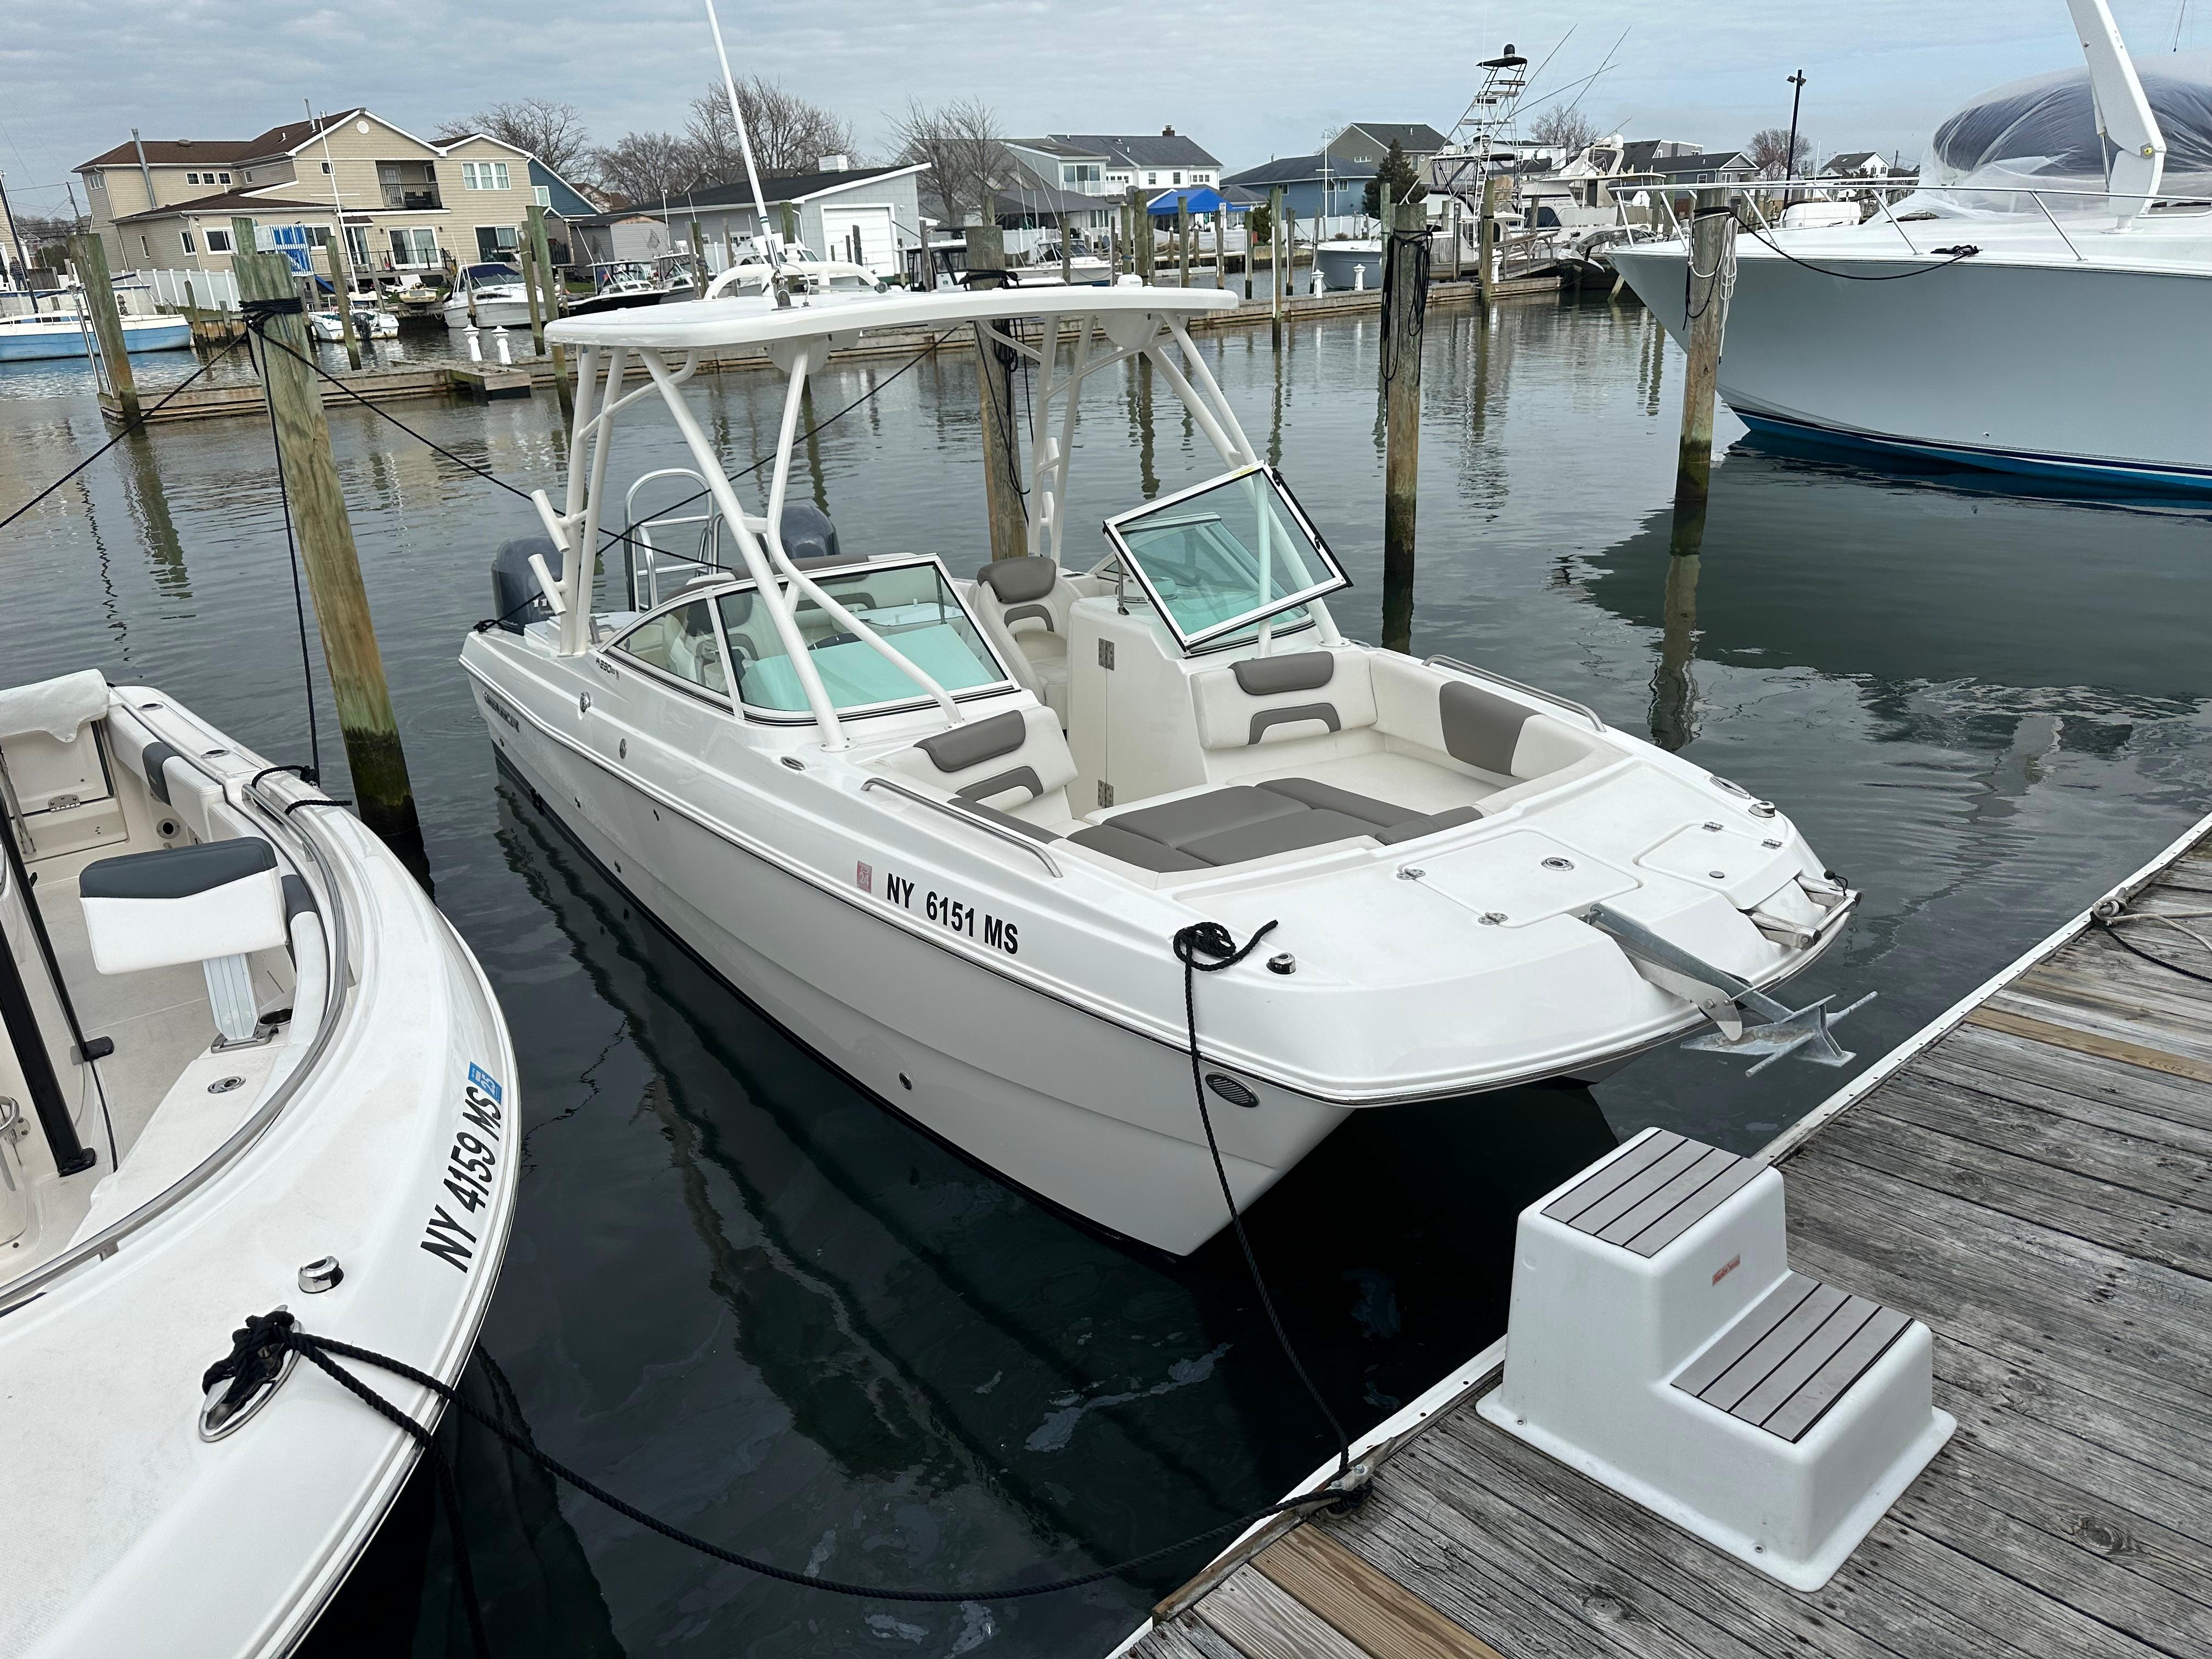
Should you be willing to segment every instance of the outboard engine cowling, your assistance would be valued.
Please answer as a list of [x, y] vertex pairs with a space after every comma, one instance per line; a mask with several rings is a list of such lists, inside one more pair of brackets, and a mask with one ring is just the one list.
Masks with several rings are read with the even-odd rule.
[[842, 562], [837, 531], [829, 516], [811, 501], [787, 501], [779, 520], [779, 531], [786, 554], [801, 568]]
[[529, 562], [534, 555], [543, 558], [548, 569], [557, 580], [564, 574], [562, 551], [550, 538], [541, 535], [515, 538], [500, 544], [491, 566], [495, 623], [500, 628], [520, 635], [530, 623], [550, 619], [552, 614]]

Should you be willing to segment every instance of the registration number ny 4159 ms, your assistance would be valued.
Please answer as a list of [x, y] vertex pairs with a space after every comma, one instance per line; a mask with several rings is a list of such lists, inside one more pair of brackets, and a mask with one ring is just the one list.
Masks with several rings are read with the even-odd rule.
[[463, 1217], [472, 1218], [489, 1204], [503, 1134], [503, 1112], [499, 1083], [479, 1067], [471, 1065], [470, 1083], [465, 1086], [460, 1122], [446, 1158], [441, 1184], [459, 1214], [450, 1212], [443, 1200], [434, 1203], [420, 1248], [465, 1273], [471, 1269], [480, 1239]]

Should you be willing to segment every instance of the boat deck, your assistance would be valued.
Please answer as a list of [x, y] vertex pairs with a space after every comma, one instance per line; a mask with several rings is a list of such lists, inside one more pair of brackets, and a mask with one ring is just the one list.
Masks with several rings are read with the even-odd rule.
[[[2132, 1659], [2212, 1653], [2212, 986], [2132, 955], [2119, 938], [2200, 975], [2212, 975], [2212, 955], [2171, 927], [2136, 922], [2110, 932], [2086, 915], [1875, 1067], [1763, 1153], [1786, 1176], [1792, 1266], [1921, 1317], [1934, 1330], [1936, 1403], [1957, 1416], [1958, 1432], [1824, 1589], [1801, 1595], [1705, 1545], [1483, 1421], [1472, 1405], [1497, 1383], [1502, 1344], [1460, 1376], [1458, 1394], [1384, 1445], [1371, 1497], [1356, 1513], [1256, 1534], [1159, 1607], [1153, 1628], [1124, 1650], [1146, 1659], [1535, 1659], [1538, 1655], [1740, 1659], [1773, 1655]], [[2212, 819], [2125, 886], [2130, 912], [2212, 913]]]

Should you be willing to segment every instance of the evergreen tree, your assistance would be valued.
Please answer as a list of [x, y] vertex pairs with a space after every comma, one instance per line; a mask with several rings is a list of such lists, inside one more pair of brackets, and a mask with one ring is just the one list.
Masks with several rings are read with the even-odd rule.
[[1394, 138], [1376, 176], [1366, 183], [1363, 202], [1363, 212], [1368, 218], [1380, 217], [1382, 189], [1389, 187], [1395, 202], [1419, 201], [1425, 198], [1426, 191], [1413, 164], [1405, 155], [1401, 143]]

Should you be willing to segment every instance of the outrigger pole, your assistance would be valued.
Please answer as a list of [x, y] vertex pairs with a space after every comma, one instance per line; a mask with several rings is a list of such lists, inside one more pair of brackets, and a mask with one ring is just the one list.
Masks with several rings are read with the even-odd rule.
[[775, 238], [769, 234], [763, 195], [746, 124], [738, 96], [714, 0], [704, 0], [725, 84], [726, 93], [738, 138], [757, 213], [757, 240], [766, 250], [771, 268], [778, 273], [775, 286], [779, 307], [789, 304], [789, 297], [781, 280], [781, 254]]

